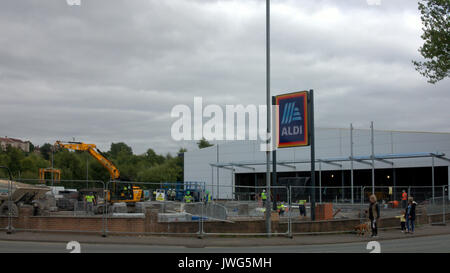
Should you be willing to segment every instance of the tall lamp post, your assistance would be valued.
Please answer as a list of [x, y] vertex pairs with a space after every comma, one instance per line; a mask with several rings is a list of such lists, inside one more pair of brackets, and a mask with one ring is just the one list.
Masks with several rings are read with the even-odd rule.
[[266, 231], [269, 237], [271, 233], [271, 190], [270, 164], [270, 149], [269, 149], [271, 141], [271, 124], [270, 120], [271, 116], [271, 103], [270, 80], [270, 0], [266, 0], [266, 95], [267, 117], [267, 140], [266, 163], [266, 178], [267, 196], [265, 212], [266, 223]]

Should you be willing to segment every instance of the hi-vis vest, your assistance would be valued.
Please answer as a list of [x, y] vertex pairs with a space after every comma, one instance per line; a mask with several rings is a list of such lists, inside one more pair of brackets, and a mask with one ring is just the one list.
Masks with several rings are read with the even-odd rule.
[[407, 200], [407, 193], [405, 192], [403, 193], [402, 194], [402, 200]]
[[266, 200], [267, 198], [266, 193], [264, 192], [262, 192], [261, 195], [262, 200]]
[[210, 194], [209, 193], [206, 197], [207, 202], [208, 201], [211, 201], [212, 199]]
[[299, 200], [298, 203], [300, 205], [305, 205], [306, 201], [307, 200]]
[[92, 203], [95, 197], [92, 195], [86, 195], [85, 198], [88, 203]]
[[190, 203], [192, 200], [192, 196], [188, 195], [187, 194], [184, 198], [186, 203]]

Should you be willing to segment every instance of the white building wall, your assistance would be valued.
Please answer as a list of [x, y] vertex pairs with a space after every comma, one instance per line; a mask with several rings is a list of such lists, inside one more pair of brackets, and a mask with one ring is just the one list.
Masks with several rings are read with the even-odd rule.
[[[219, 153], [217, 153], [217, 145], [208, 148], [192, 151], [185, 153], [185, 160], [184, 177], [185, 181], [202, 181], [209, 185], [208, 190], [215, 196], [219, 193], [219, 198], [226, 198], [231, 196], [233, 183], [231, 170], [212, 168], [209, 163], [223, 162], [244, 162], [265, 161], [265, 152], [260, 152], [260, 143], [255, 141], [234, 141], [218, 145]], [[421, 153], [440, 152], [450, 156], [450, 133], [407, 132], [374, 130], [375, 154], [392, 154]], [[350, 129], [338, 129], [316, 128], [316, 159], [321, 159], [350, 156]], [[371, 156], [371, 144], [370, 129], [353, 129], [354, 156]], [[310, 147], [297, 147], [295, 148], [286, 148], [277, 150], [277, 160], [310, 160]], [[394, 159], [395, 167], [399, 168], [412, 167], [431, 167], [431, 158], [419, 158], [417, 159]], [[278, 165], [277, 172], [309, 171], [311, 166], [307, 164], [295, 164], [296, 170]], [[435, 166], [450, 166], [449, 162], [435, 158]], [[375, 161], [375, 168], [392, 168], [389, 164]], [[337, 166], [322, 164], [322, 170], [341, 170]], [[354, 169], [367, 169], [371, 167], [354, 161]], [[266, 165], [253, 166], [256, 172], [265, 172]], [[236, 168], [236, 173], [248, 173], [253, 171], [248, 169]], [[342, 162], [343, 169], [350, 169], [350, 162]], [[315, 169], [318, 170], [318, 163]]]

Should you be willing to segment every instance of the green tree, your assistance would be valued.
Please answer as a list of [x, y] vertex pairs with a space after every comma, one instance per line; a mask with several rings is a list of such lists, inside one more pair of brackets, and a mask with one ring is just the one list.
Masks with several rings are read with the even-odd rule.
[[11, 147], [13, 146], [8, 145], [6, 149], [6, 153], [8, 157], [7, 167], [10, 169], [11, 173], [15, 176], [19, 176], [20, 172], [22, 171], [21, 160], [24, 159], [25, 155], [23, 151], [17, 148]]
[[75, 152], [70, 152], [66, 149], [62, 149], [54, 154], [54, 167], [61, 169], [61, 175], [63, 179], [72, 180], [84, 180], [85, 176], [83, 172], [81, 167], [82, 165], [80, 157], [80, 154], [74, 153]]
[[52, 152], [52, 145], [48, 143], [46, 143], [40, 147], [40, 152], [42, 156], [45, 160], [50, 160]]
[[122, 142], [118, 142], [120, 143], [113, 143], [111, 144], [109, 153], [112, 158], [116, 158], [121, 154], [130, 156], [133, 155], [132, 148], [126, 144]]
[[156, 154], [156, 153], [153, 149], [149, 148], [145, 154], [143, 156], [145, 161], [146, 161], [152, 166], [163, 163], [165, 159], [163, 156]]
[[204, 138], [202, 138], [198, 143], [197, 141], [198, 148], [201, 149], [212, 146], [214, 145], [210, 143]]
[[428, 82], [433, 84], [449, 76], [450, 60], [450, 22], [449, 18], [450, 10], [450, 0], [423, 0], [418, 2], [418, 8], [421, 14], [421, 18], [423, 26], [423, 33], [421, 37], [424, 41], [424, 44], [419, 49], [420, 54], [425, 58], [425, 62], [416, 61], [412, 61], [416, 69], [420, 74], [428, 79]]

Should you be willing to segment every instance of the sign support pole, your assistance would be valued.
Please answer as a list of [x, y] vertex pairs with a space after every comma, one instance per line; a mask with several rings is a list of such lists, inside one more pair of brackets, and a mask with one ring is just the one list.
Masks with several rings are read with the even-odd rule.
[[[272, 143], [274, 144], [272, 148], [273, 149], [272, 154], [272, 186], [276, 186], [277, 182], [277, 168], [276, 149], [275, 143], [276, 139], [273, 137], [274, 135], [273, 133], [272, 135]], [[276, 97], [274, 96], [272, 96], [272, 105], [276, 105]], [[276, 208], [276, 201], [274, 197], [273, 199], [272, 206], [275, 210]], [[275, 122], [275, 117], [273, 120], [274, 124]]]
[[312, 185], [311, 192], [311, 220], [315, 222], [315, 203], [316, 199], [315, 186], [315, 141], [314, 112], [314, 94], [313, 90], [310, 90], [309, 93], [309, 108], [308, 106], [309, 112], [309, 137], [311, 156], [310, 154], [311, 160], [311, 187]]

